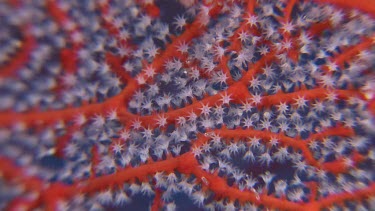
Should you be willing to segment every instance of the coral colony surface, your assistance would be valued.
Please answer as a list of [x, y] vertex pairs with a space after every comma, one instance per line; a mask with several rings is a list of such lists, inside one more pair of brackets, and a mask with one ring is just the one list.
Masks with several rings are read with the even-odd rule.
[[199, 1], [156, 0], [132, 1], [128, 0], [16, 1], [9, 0], [0, 2], [0, 210], [280, 210], [375, 210], [375, 0], [285, 0], [281, 1], [263, 0]]

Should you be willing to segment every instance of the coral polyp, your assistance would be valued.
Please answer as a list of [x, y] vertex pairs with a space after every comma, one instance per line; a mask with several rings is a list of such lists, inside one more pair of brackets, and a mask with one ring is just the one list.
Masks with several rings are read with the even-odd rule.
[[375, 71], [375, 5], [372, 0], [353, 1], [337, 0], [237, 0], [227, 1], [167, 0], [23, 1], [10, 1], [0, 2], [0, 210], [7, 210], [288, 210], [375, 210], [375, 204]]

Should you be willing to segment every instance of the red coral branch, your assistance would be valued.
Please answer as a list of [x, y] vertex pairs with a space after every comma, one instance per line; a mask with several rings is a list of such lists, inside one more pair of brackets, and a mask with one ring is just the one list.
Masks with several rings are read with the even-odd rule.
[[[219, 42], [217, 48], [227, 46], [223, 55], [214, 59], [217, 65], [216, 70], [221, 70], [229, 79], [224, 83], [229, 87], [224, 90], [215, 91], [209, 96], [206, 92], [201, 99], [193, 99], [185, 105], [175, 108], [169, 105], [167, 111], [142, 115], [131, 111], [129, 104], [136, 92], [156, 83], [156, 78], [147, 74], [146, 68], [153, 68], [156, 75], [166, 74], [165, 62], [173, 58], [178, 58], [183, 62], [185, 68], [194, 67], [203, 71], [199, 61], [190, 61], [186, 52], [182, 54], [177, 47], [182, 43], [192, 43], [210, 29], [208, 24], [202, 23], [206, 18], [213, 19], [220, 18], [224, 2], [204, 2], [200, 12], [192, 23], [188, 24], [179, 36], [172, 36], [171, 41], [159, 55], [149, 63], [144, 59], [142, 63], [142, 71], [134, 78], [122, 66], [131, 56], [122, 57], [110, 52], [105, 52], [105, 63], [110, 65], [112, 74], [119, 78], [125, 87], [116, 95], [100, 102], [80, 106], [42, 112], [29, 111], [24, 113], [10, 112], [0, 112], [0, 127], [9, 128], [19, 122], [33, 129], [49, 127], [61, 121], [67, 125], [65, 133], [56, 140], [56, 156], [62, 159], [66, 157], [64, 150], [71, 141], [73, 133], [91, 125], [74, 124], [74, 120], [81, 115], [88, 119], [96, 115], [108, 115], [108, 111], [116, 111], [114, 119], [126, 129], [134, 128], [135, 132], [143, 131], [135, 137], [147, 141], [146, 129], [156, 133], [166, 133], [168, 126], [177, 127], [178, 120], [193, 114], [204, 116], [202, 107], [206, 105], [209, 109], [221, 107], [229, 109], [230, 105], [242, 105], [246, 101], [254, 101], [251, 105], [261, 113], [265, 109], [269, 110], [283, 102], [297, 111], [300, 106], [298, 101], [302, 99], [306, 103], [306, 107], [313, 102], [328, 101], [337, 104], [352, 98], [364, 103], [370, 113], [375, 116], [375, 99], [353, 86], [349, 89], [327, 88], [324, 84], [309, 88], [302, 84], [292, 92], [278, 90], [275, 95], [264, 94], [259, 96], [250, 92], [251, 80], [259, 76], [267, 64], [279, 64], [288, 61], [292, 69], [299, 61], [301, 53], [295, 38], [302, 33], [279, 30], [282, 36], [280, 43], [290, 42], [290, 48], [280, 47], [264, 39], [253, 46], [265, 45], [271, 51], [254, 62], [249, 62], [247, 70], [242, 71], [243, 75], [239, 81], [233, 80], [230, 66], [232, 54], [237, 56], [246, 46], [238, 39], [243, 31], [260, 37], [265, 32], [243, 21], [239, 25], [227, 39], [232, 43]], [[150, 158], [134, 167], [130, 164], [123, 168], [116, 167], [114, 173], [106, 175], [96, 174], [104, 155], [116, 158], [116, 152], [109, 152], [118, 144], [129, 150], [129, 146], [117, 129], [110, 138], [109, 150], [101, 150], [100, 145], [88, 144], [91, 165], [90, 176], [86, 179], [74, 179], [71, 185], [60, 182], [50, 182], [46, 185], [42, 179], [28, 174], [27, 167], [21, 167], [5, 156], [0, 155], [0, 169], [3, 178], [11, 183], [22, 184], [25, 192], [34, 192], [38, 193], [34, 198], [16, 197], [6, 206], [10, 210], [21, 208], [31, 209], [43, 206], [47, 210], [57, 210], [60, 201], [69, 200], [78, 194], [90, 196], [105, 190], [115, 191], [123, 184], [138, 181], [155, 184], [153, 177], [158, 172], [172, 173], [176, 171], [187, 176], [195, 175], [194, 183], [200, 186], [202, 190], [214, 192], [215, 200], [226, 199], [231, 202], [238, 201], [242, 206], [247, 203], [285, 210], [317, 210], [350, 200], [358, 201], [375, 194], [375, 182], [369, 181], [367, 187], [349, 192], [344, 192], [319, 198], [319, 186], [314, 182], [306, 183], [310, 190], [308, 202], [297, 202], [266, 191], [259, 193], [251, 189], [240, 190], [238, 183], [230, 186], [226, 179], [219, 174], [219, 170], [203, 170], [200, 155], [194, 153], [192, 149], [184, 153], [173, 155], [169, 152], [165, 153], [166, 160]], [[334, 160], [326, 162], [317, 158], [309, 147], [310, 143], [329, 137], [341, 137], [352, 138], [359, 135], [355, 128], [343, 127], [339, 122], [332, 127], [327, 127], [308, 135], [304, 141], [299, 134], [293, 137], [266, 129], [244, 128], [239, 127], [232, 129], [220, 125], [217, 129], [204, 128], [205, 134], [197, 132], [197, 139], [188, 141], [192, 148], [200, 148], [211, 143], [213, 135], [220, 137], [220, 143], [224, 145], [241, 142], [250, 143], [252, 138], [257, 137], [270, 146], [271, 140], [276, 139], [279, 146], [288, 146], [301, 153], [305, 162], [317, 170], [331, 173], [336, 176], [356, 168], [366, 160], [366, 155], [361, 152], [361, 146], [351, 151], [347, 156], [336, 156]], [[74, 37], [80, 32], [78, 25], [67, 29], [68, 38], [73, 46], [69, 48], [63, 48], [60, 53], [60, 60], [65, 71], [74, 75], [79, 65], [77, 53], [84, 45]], [[22, 49], [0, 72], [0, 78], [9, 77], [29, 60], [29, 54], [36, 44], [34, 38], [26, 33]], [[360, 53], [371, 48], [375, 42], [372, 37], [362, 37], [360, 42], [327, 59], [343, 68], [347, 62]], [[103, 2], [99, 8], [103, 16], [103, 25], [109, 33], [120, 45], [135, 48], [130, 40], [121, 39], [119, 28], [110, 22], [109, 2]], [[352, 2], [340, 0], [315, 0], [318, 2], [331, 3], [344, 8], [354, 8], [367, 12], [371, 15], [375, 14], [375, 5], [370, 1]], [[48, 1], [47, 10], [60, 27], [66, 27], [71, 21], [67, 14], [52, 1]], [[326, 30], [332, 29], [332, 24], [327, 20], [309, 27], [307, 34], [318, 37]], [[286, 24], [293, 20], [293, 10], [299, 1], [291, 0], [285, 6], [281, 23]], [[154, 19], [160, 17], [160, 8], [143, 0], [139, 7]], [[165, 205], [163, 198], [164, 189], [155, 188], [155, 195], [152, 210], [158, 210]], [[257, 1], [248, 1], [242, 20], [256, 14]], [[329, 64], [324, 64], [322, 76], [334, 74], [329, 73]], [[161, 117], [166, 117], [165, 124], [156, 121]], [[139, 121], [140, 127], [131, 126], [135, 121]], [[209, 79], [211, 75], [207, 72], [203, 77]], [[261, 98], [255, 102], [256, 96]]]
[[22, 32], [24, 36], [24, 40], [22, 41], [21, 42], [21, 47], [18, 51], [16, 55], [4, 66], [0, 68], [0, 77], [3, 78], [10, 77], [15, 75], [17, 70], [24, 66], [29, 60], [30, 59], [30, 55], [33, 49], [36, 45], [36, 41], [34, 37], [28, 32], [29, 28], [28, 26], [24, 26], [23, 28], [22, 26]]

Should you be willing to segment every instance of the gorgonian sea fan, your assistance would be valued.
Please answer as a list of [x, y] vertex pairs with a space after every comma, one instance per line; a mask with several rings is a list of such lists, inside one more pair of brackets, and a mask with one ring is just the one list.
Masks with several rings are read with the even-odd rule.
[[346, 1], [342, 0], [273, 0], [191, 1], [144, 0], [52, 1], [8, 1], [0, 4], [0, 209], [5, 210], [166, 210], [335, 210], [375, 210], [374, 138], [375, 94], [375, 2], [371, 0]]

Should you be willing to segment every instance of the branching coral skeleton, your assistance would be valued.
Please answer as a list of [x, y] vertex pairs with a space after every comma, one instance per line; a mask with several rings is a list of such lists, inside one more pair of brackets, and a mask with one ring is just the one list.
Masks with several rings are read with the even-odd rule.
[[[144, 204], [153, 210], [172, 210], [191, 206], [211, 210], [314, 210], [344, 208], [362, 210], [375, 209], [374, 139], [375, 103], [375, 5], [371, 0], [355, 1], [333, 0], [294, 0], [272, 1], [265, 0], [203, 1], [138, 1], [102, 0], [83, 3], [79, 1], [54, 1], [26, 2], [9, 0], [0, 4], [0, 16], [5, 18], [0, 27], [0, 92], [0, 184], [0, 208], [7, 210], [31, 210], [35, 209], [56, 210], [102, 210], [114, 208], [128, 208], [139, 195], [149, 202]], [[177, 203], [179, 193], [190, 200], [188, 205]], [[171, 10], [167, 4], [177, 7]]]

